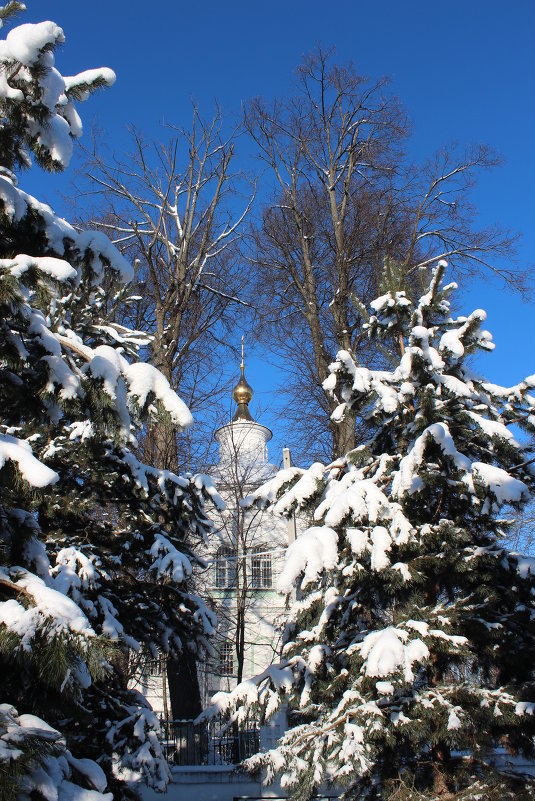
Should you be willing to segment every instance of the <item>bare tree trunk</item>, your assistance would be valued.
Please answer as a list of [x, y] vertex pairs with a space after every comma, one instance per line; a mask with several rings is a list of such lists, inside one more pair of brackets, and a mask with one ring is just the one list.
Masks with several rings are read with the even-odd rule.
[[163, 707], [163, 712], [166, 723], [169, 718], [169, 707], [168, 703], [167, 682], [167, 666], [166, 662], [162, 659], [162, 685]]
[[348, 453], [356, 447], [355, 417], [351, 414], [347, 413], [344, 419], [338, 423], [330, 422], [330, 426], [332, 437], [333, 446], [332, 451], [332, 456], [333, 460]]
[[197, 672], [197, 662], [194, 654], [185, 648], [178, 659], [167, 659], [167, 674], [168, 678], [170, 702], [173, 720], [191, 720], [197, 717], [202, 710], [200, 690]]

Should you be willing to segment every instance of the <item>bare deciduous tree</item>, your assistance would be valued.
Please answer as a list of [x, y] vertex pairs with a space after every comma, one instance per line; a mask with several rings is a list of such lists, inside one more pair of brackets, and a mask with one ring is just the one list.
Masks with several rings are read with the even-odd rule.
[[[221, 353], [230, 327], [235, 324], [236, 310], [246, 305], [247, 277], [240, 268], [237, 249], [242, 224], [255, 196], [239, 197], [239, 176], [233, 172], [234, 133], [225, 139], [220, 112], [207, 124], [194, 107], [191, 130], [173, 129], [173, 136], [167, 146], [147, 144], [140, 133], [132, 131], [133, 153], [126, 158], [105, 160], [95, 146], [88, 156], [88, 167], [94, 193], [107, 202], [107, 216], [92, 220], [95, 228], [105, 231], [136, 266], [135, 285], [128, 301], [115, 303], [109, 308], [110, 319], [141, 326], [152, 335], [147, 356], [186, 402], [194, 415], [203, 414], [184, 441], [176, 437], [175, 427], [164, 416], [146, 430], [142, 446], [144, 462], [177, 472], [182, 469], [198, 470], [206, 461], [210, 446], [212, 418], [217, 412], [217, 395], [224, 391]], [[175, 717], [194, 717], [201, 710], [195, 657], [186, 644], [180, 660], [170, 660], [166, 666], [172, 712]]]
[[[237, 246], [243, 221], [253, 202], [254, 193], [240, 198], [241, 179], [232, 169], [234, 153], [234, 135], [224, 138], [220, 112], [207, 124], [194, 107], [191, 130], [173, 129], [173, 137], [167, 146], [147, 144], [140, 133], [132, 130], [133, 154], [123, 159], [104, 159], [95, 148], [88, 156], [89, 173], [94, 191], [108, 202], [107, 216], [93, 221], [94, 226], [105, 231], [136, 264], [135, 303], [113, 309], [114, 316], [125, 316], [137, 327], [144, 326], [152, 335], [150, 359], [195, 412], [202, 410], [209, 426], [209, 411], [214, 408], [214, 395], [221, 390], [221, 357], [214, 358], [215, 351], [225, 347], [226, 334], [235, 322], [237, 310], [246, 305], [247, 275], [240, 268]], [[145, 458], [161, 467], [176, 470], [180, 461], [187, 467], [198, 467], [205, 454], [178, 453], [174, 430], [163, 422], [148, 432], [145, 444]], [[209, 439], [202, 427], [195, 436], [197, 443]]]
[[508, 534], [507, 543], [511, 550], [522, 555], [531, 556], [535, 555], [535, 504], [531, 503], [520, 511], [516, 510], [510, 519], [510, 528]]
[[509, 254], [514, 238], [497, 228], [477, 229], [469, 194], [477, 171], [497, 165], [499, 159], [485, 146], [473, 146], [460, 153], [454, 148], [445, 148], [421, 167], [412, 167], [402, 151], [408, 128], [406, 116], [396, 99], [387, 93], [386, 81], [371, 82], [357, 74], [352, 67], [332, 66], [330, 55], [319, 49], [298, 68], [298, 95], [269, 104], [256, 98], [245, 107], [244, 122], [274, 183], [273, 195], [254, 233], [252, 259], [258, 266], [257, 298], [262, 309], [265, 337], [289, 365], [290, 381], [285, 385], [292, 399], [286, 410], [296, 435], [295, 452], [308, 458], [329, 458], [346, 452], [355, 446], [355, 422], [350, 419], [321, 431], [337, 403], [321, 389], [330, 364], [339, 348], [351, 351], [358, 359], [373, 357], [358, 309], [351, 297], [366, 302], [375, 296], [385, 257], [401, 263], [407, 284], [419, 289], [419, 270], [445, 258], [460, 277], [484, 268], [496, 272], [512, 285], [521, 285], [521, 275], [496, 266], [495, 257]]

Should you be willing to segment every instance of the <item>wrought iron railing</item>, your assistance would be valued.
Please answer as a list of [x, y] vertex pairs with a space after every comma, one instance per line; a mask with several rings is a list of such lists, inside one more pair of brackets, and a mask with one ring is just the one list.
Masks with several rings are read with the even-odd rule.
[[191, 720], [161, 720], [161, 737], [167, 758], [171, 764], [181, 766], [224, 765], [235, 765], [258, 752], [260, 748], [260, 727], [257, 720], [249, 719], [238, 729], [237, 725], [224, 721], [219, 717], [207, 722], [198, 724]]

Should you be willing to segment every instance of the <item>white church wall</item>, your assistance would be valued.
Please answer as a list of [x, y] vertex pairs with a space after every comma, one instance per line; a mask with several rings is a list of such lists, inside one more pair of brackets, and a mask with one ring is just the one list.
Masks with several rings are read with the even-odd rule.
[[[211, 510], [209, 514], [215, 526], [200, 554], [207, 566], [198, 576], [196, 589], [214, 609], [218, 618], [217, 631], [212, 641], [213, 653], [197, 664], [202, 706], [207, 706], [215, 692], [233, 690], [238, 680], [236, 641], [243, 636], [243, 645], [240, 654], [243, 658], [241, 681], [264, 671], [274, 661], [280, 659], [281, 635], [285, 614], [285, 598], [277, 593], [276, 586], [289, 542], [289, 523], [271, 513], [243, 507], [240, 502], [258, 487], [274, 476], [279, 468], [269, 463], [267, 444], [272, 436], [271, 430], [252, 420], [247, 405], [253, 392], [245, 380], [242, 364], [242, 376], [232, 395], [239, 406], [234, 419], [216, 431], [215, 437], [219, 444], [219, 460], [210, 472], [226, 505], [226, 511]], [[164, 673], [150, 670], [137, 675], [137, 687], [147, 698], [157, 713], [164, 715], [166, 687]], [[281, 714], [260, 731], [261, 748], [272, 746], [285, 730], [285, 715]], [[304, 526], [303, 521], [297, 521], [298, 533]], [[184, 782], [184, 767], [181, 774]]]
[[132, 653], [129, 666], [131, 676], [128, 687], [137, 690], [146, 698], [153, 710], [160, 718], [166, 716], [165, 699], [170, 697], [164, 657], [153, 658], [146, 655]]
[[[288, 541], [288, 523], [270, 513], [240, 509], [239, 501], [259, 485], [274, 475], [277, 469], [267, 462], [266, 436], [269, 430], [255, 423], [247, 422], [239, 425], [238, 433], [219, 429], [220, 452], [233, 455], [228, 461], [220, 461], [213, 474], [228, 510], [213, 516], [215, 527], [204, 556], [210, 567], [206, 578], [208, 594], [213, 597], [219, 622], [215, 643], [216, 655], [205, 667], [203, 680], [204, 702], [208, 703], [211, 695], [221, 690], [228, 691], [237, 684], [236, 657], [233, 653], [233, 669], [222, 670], [229, 661], [229, 647], [234, 650], [239, 602], [245, 605], [243, 681], [262, 671], [280, 656], [280, 629], [286, 600], [276, 592], [277, 579], [283, 565]], [[263, 439], [264, 446], [258, 446], [258, 439]], [[245, 467], [241, 455], [245, 454]]]

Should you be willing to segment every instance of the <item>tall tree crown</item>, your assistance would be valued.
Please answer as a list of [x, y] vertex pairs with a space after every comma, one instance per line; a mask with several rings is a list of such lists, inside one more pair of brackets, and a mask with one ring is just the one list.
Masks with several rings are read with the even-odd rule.
[[334, 458], [354, 447], [358, 437], [364, 436], [365, 426], [348, 415], [336, 425], [331, 418], [335, 401], [322, 387], [338, 350], [349, 350], [358, 363], [378, 366], [384, 355], [366, 335], [361, 312], [377, 294], [385, 259], [397, 261], [404, 275], [407, 297], [416, 298], [423, 287], [419, 269], [446, 258], [458, 278], [492, 270], [514, 285], [522, 284], [522, 275], [509, 268], [513, 235], [494, 226], [479, 229], [470, 193], [479, 173], [500, 163], [497, 155], [485, 144], [462, 148], [446, 146], [421, 164], [412, 164], [404, 150], [408, 132], [407, 115], [384, 80], [371, 81], [358, 73], [352, 64], [337, 67], [332, 54], [318, 49], [299, 66], [296, 95], [269, 102], [257, 98], [245, 106], [245, 125], [256, 146], [259, 159], [267, 165], [265, 184], [273, 190], [254, 233], [254, 256], [257, 272], [257, 305], [262, 315], [265, 347], [270, 347], [290, 365], [284, 390], [289, 400], [284, 411], [296, 435], [295, 452], [305, 458]]

